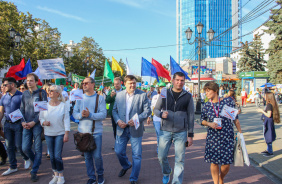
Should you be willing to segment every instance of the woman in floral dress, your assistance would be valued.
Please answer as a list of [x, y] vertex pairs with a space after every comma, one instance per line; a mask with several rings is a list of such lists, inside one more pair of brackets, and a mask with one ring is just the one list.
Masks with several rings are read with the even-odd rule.
[[[219, 115], [224, 105], [234, 108], [235, 106], [235, 102], [227, 98], [220, 100], [218, 95], [219, 91], [219, 86], [214, 82], [209, 82], [203, 87], [207, 97], [210, 101], [205, 104], [202, 110], [201, 119], [203, 125], [208, 127], [207, 133], [205, 153], [205, 161], [211, 164], [210, 168], [212, 177], [215, 184], [220, 184], [224, 183], [223, 180], [229, 171], [230, 166], [233, 162], [234, 143], [234, 139], [233, 120], [224, 117]], [[240, 123], [237, 116], [234, 122], [238, 131], [241, 133]]]

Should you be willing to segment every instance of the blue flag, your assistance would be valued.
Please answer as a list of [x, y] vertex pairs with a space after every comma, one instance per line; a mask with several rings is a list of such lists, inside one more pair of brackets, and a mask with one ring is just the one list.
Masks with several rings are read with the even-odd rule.
[[22, 71], [16, 72], [16, 75], [22, 78], [23, 78], [27, 76], [27, 74], [32, 73], [32, 69], [30, 59], [28, 59], [28, 61], [25, 65], [25, 66]]
[[144, 58], [142, 56], [142, 65], [141, 72], [141, 76], [150, 76], [156, 78], [159, 83], [158, 75], [156, 69], [156, 67], [154, 66], [148, 61]]
[[177, 72], [181, 72], [186, 76], [184, 77], [190, 81], [192, 80], [188, 77], [188, 73], [183, 70], [170, 55], [170, 63], [171, 71], [171, 75], [173, 75]]

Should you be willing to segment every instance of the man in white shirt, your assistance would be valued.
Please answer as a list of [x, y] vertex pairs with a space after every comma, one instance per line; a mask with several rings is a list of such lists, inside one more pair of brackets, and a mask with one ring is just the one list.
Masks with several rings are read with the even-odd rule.
[[[128, 75], [124, 78], [125, 82], [126, 89], [116, 94], [115, 102], [112, 113], [114, 119], [117, 124], [117, 133], [115, 145], [115, 151], [120, 163], [122, 168], [119, 174], [119, 178], [125, 175], [128, 169], [130, 169], [134, 165], [130, 176], [130, 180], [131, 184], [137, 184], [137, 182], [141, 167], [142, 153], [142, 138], [144, 129], [144, 125], [143, 123], [151, 113], [150, 104], [146, 94], [140, 90], [136, 89], [136, 78], [132, 75]], [[132, 154], [133, 164], [130, 163], [126, 154], [126, 150], [127, 144], [130, 139], [132, 150]], [[133, 116], [136, 114], [138, 115], [139, 122], [139, 126], [137, 129], [133, 120]]]

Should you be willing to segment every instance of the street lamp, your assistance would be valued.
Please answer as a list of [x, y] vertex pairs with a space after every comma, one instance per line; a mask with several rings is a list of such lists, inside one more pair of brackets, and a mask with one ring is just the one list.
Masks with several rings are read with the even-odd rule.
[[195, 37], [195, 39], [191, 44], [189, 41], [191, 40], [193, 31], [188, 27], [189, 28], [185, 31], [186, 37], [187, 39], [189, 44], [191, 45], [195, 43], [196, 42], [198, 42], [198, 47], [197, 45], [198, 51], [198, 93], [197, 98], [196, 109], [195, 114], [201, 114], [201, 103], [200, 86], [200, 79], [201, 57], [201, 51], [202, 43], [204, 43], [207, 45], [209, 45], [209, 41], [210, 43], [213, 39], [215, 32], [210, 28], [208, 32], [207, 33], [208, 37], [208, 41], [207, 41], [203, 38], [200, 36], [202, 32], [204, 26], [200, 21], [196, 26], [197, 31], [198, 33], [198, 37]]
[[[20, 44], [21, 39], [21, 35], [18, 31], [16, 34], [16, 30], [14, 28], [10, 28], [9, 30], [10, 40], [11, 38], [11, 43], [10, 47], [14, 48], [19, 46]], [[12, 67], [13, 65], [13, 53], [11, 50], [10, 59], [10, 63]]]

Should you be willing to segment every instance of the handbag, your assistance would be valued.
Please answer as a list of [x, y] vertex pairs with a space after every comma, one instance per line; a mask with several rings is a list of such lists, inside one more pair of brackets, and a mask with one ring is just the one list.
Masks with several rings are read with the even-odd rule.
[[237, 139], [234, 150], [234, 166], [244, 166], [243, 154], [242, 149], [240, 136], [237, 136]]
[[[96, 149], [96, 144], [93, 136], [95, 128], [95, 120], [93, 120], [92, 130], [92, 134], [88, 133], [80, 133], [78, 132], [74, 134], [74, 143], [76, 147], [76, 149], [80, 151], [81, 152], [87, 152], [92, 151]], [[97, 113], [99, 97], [99, 96], [97, 93], [96, 102], [95, 111], [93, 112]]]

